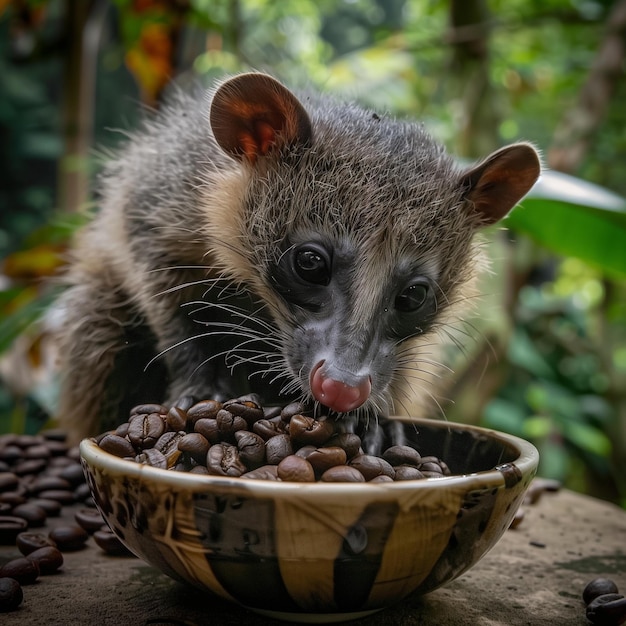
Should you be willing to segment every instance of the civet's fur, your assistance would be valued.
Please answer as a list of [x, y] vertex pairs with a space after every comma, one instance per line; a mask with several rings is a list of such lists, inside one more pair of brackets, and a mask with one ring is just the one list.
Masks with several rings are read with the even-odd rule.
[[264, 74], [246, 74], [227, 80], [206, 95], [180, 95], [132, 137], [119, 156], [108, 164], [102, 180], [100, 211], [78, 239], [63, 301], [66, 319], [62, 351], [64, 377], [58, 417], [78, 438], [125, 420], [129, 406], [137, 402], [172, 401], [185, 394], [201, 397], [242, 395], [249, 387], [276, 402], [299, 396], [364, 419], [383, 413], [416, 414], [429, 404], [429, 383], [442, 328], [462, 301], [480, 263], [475, 230], [504, 216], [532, 186], [541, 171], [536, 151], [525, 143], [504, 148], [470, 171], [462, 171], [419, 124], [392, 120], [358, 107], [315, 96], [297, 97]]

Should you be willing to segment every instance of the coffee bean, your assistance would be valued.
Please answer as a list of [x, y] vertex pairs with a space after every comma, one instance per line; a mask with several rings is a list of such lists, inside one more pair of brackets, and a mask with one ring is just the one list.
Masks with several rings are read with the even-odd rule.
[[41, 527], [46, 523], [47, 515], [44, 509], [28, 502], [14, 507], [12, 513], [13, 516], [21, 517], [27, 521], [29, 527]]
[[38, 549], [44, 547], [56, 547], [56, 544], [46, 535], [42, 533], [35, 533], [26, 531], [18, 534], [16, 538], [16, 545], [19, 551], [25, 556]]
[[367, 482], [376, 476], [384, 474], [394, 478], [395, 474], [394, 468], [386, 461], [382, 458], [372, 455], [364, 454], [360, 454], [350, 460], [349, 465], [359, 470], [363, 475]]
[[298, 402], [292, 402], [284, 407], [281, 411], [280, 414], [282, 421], [289, 422], [293, 416], [304, 413], [306, 408], [302, 403]]
[[278, 465], [279, 462], [293, 453], [293, 447], [289, 435], [285, 434], [279, 434], [265, 441], [265, 455], [268, 464]]
[[271, 480], [275, 481], [278, 480], [278, 465], [265, 465], [250, 471], [242, 475], [242, 478], [247, 478], [259, 480]]
[[206, 418], [216, 419], [217, 413], [222, 409], [222, 403], [214, 400], [205, 400], [195, 404], [187, 410], [187, 418], [192, 425], [199, 419]]
[[109, 529], [105, 527], [94, 532], [93, 537], [96, 544], [108, 554], [119, 556], [133, 556], [132, 554], [116, 535]]
[[430, 461], [432, 462], [424, 462], [420, 463], [419, 468], [423, 473], [430, 472], [439, 475], [443, 475], [441, 467], [438, 463]]
[[307, 460], [295, 455], [290, 455], [279, 461], [277, 468], [277, 475], [280, 480], [292, 482], [315, 482], [315, 474], [312, 466]]
[[77, 462], [81, 461], [80, 447], [77, 445], [68, 449], [66, 457]]
[[75, 487], [81, 484], [84, 484], [85, 480], [83, 469], [81, 463], [72, 463], [63, 468], [59, 474], [59, 477], [67, 481], [70, 485]]
[[69, 490], [57, 489], [51, 489], [49, 490], [45, 490], [38, 493], [38, 497], [45, 499], [55, 500], [63, 505], [69, 505], [74, 503], [75, 499], [73, 491]]
[[42, 443], [43, 444], [34, 445], [29, 447], [25, 449], [23, 454], [23, 458], [28, 459], [49, 459], [52, 455], [50, 450], [48, 446]]
[[272, 407], [263, 407], [263, 418], [269, 420], [276, 417], [280, 417], [282, 411], [282, 407], [278, 406], [274, 406]]
[[298, 413], [290, 418], [288, 430], [289, 434], [294, 442], [301, 445], [307, 445], [307, 444], [319, 446], [323, 445], [335, 432], [335, 428], [333, 422], [329, 420], [321, 421], [312, 417], [307, 417]]
[[210, 444], [215, 444], [220, 442], [220, 432], [215, 418], [200, 418], [194, 423], [193, 427], [194, 431], [204, 436]]
[[99, 443], [99, 447], [103, 450], [118, 457], [131, 457], [135, 455], [135, 450], [132, 444], [126, 438], [111, 434], [106, 434]]
[[241, 430], [235, 433], [235, 437], [241, 460], [245, 464], [248, 469], [253, 469], [262, 465], [265, 463], [265, 443], [262, 437], [253, 432]]
[[618, 588], [614, 581], [610, 579], [600, 577], [589, 582], [585, 587], [582, 594], [583, 600], [587, 605], [598, 596], [608, 594], [615, 594], [619, 593]]
[[47, 465], [48, 470], [54, 469], [59, 470], [66, 467], [70, 465], [81, 464], [68, 456], [55, 456], [50, 459]]
[[37, 563], [29, 560], [25, 557], [20, 557], [9, 561], [0, 568], [0, 578], [12, 578], [22, 585], [26, 585], [34, 583], [39, 576], [40, 572]]
[[448, 476], [452, 475], [452, 473], [449, 467], [443, 460], [439, 459], [439, 464], [441, 468], [442, 472], [444, 476]]
[[0, 503], [7, 503], [12, 507], [17, 506], [23, 504], [27, 502], [26, 490], [24, 489], [20, 492], [16, 491], [10, 492], [4, 492], [0, 493]]
[[47, 428], [41, 432], [41, 436], [48, 442], [67, 442], [67, 435], [66, 431], [60, 428]]
[[92, 504], [88, 504], [91, 500], [91, 491], [89, 485], [86, 483], [82, 483], [76, 487], [73, 493], [74, 495], [75, 502], [87, 504], [89, 507]]
[[28, 527], [28, 524], [26, 520], [22, 518], [13, 516], [0, 516], [0, 545], [13, 545], [19, 533], [26, 531]]
[[149, 403], [147, 404], [137, 405], [131, 409], [130, 414], [131, 416], [139, 414], [148, 414], [155, 413], [163, 415], [166, 415], [168, 411], [168, 408], [162, 405], [158, 404]]
[[395, 472], [394, 479], [398, 481], [412, 480], [416, 480], [423, 479], [425, 476], [420, 470], [413, 466], [409, 465], [399, 465], [394, 468]]
[[314, 452], [319, 449], [315, 446], [311, 445], [305, 445], [296, 450], [295, 453], [296, 455], [306, 459]]
[[13, 465], [12, 471], [20, 477], [39, 473], [45, 469], [47, 465], [47, 461], [44, 459], [26, 459]]
[[75, 512], [74, 518], [77, 523], [80, 526], [89, 533], [92, 533], [100, 529], [104, 522], [101, 513], [96, 509], [81, 509]]
[[14, 433], [5, 433], [0, 435], [0, 450], [9, 445], [15, 445], [15, 441], [18, 439], [18, 435]]
[[348, 465], [338, 465], [340, 466], [335, 466], [328, 469], [321, 475], [320, 480], [324, 482], [365, 482], [365, 479], [362, 473], [357, 469]]
[[207, 455], [210, 445], [208, 440], [201, 434], [196, 432], [185, 434], [178, 443], [178, 449], [187, 454], [199, 464], [206, 464]]
[[235, 432], [247, 429], [247, 422], [243, 417], [236, 415], [225, 409], [221, 409], [217, 414], [216, 419], [219, 433], [224, 440], [234, 442], [235, 440]]
[[16, 445], [12, 444], [8, 444], [0, 447], [0, 459], [7, 462], [11, 464], [18, 460], [22, 458], [22, 448]]
[[259, 404], [255, 401], [251, 399], [239, 398], [240, 399], [231, 400], [224, 403], [223, 407], [231, 413], [231, 414], [242, 417], [246, 422], [248, 427], [250, 427], [257, 421], [264, 418], [264, 413]]
[[317, 475], [321, 475], [327, 470], [332, 467], [346, 464], [347, 460], [347, 456], [345, 451], [343, 448], [336, 446], [326, 447], [318, 448], [309, 454], [306, 459], [312, 466], [316, 474]]
[[157, 412], [148, 414], [138, 414], [133, 417], [132, 421], [129, 421], [129, 427], [127, 437], [130, 442], [136, 449], [141, 450], [152, 448], [165, 431], [165, 422], [163, 417]]
[[68, 450], [67, 444], [63, 441], [49, 440], [46, 437], [46, 446], [49, 450], [52, 457], [64, 458]]
[[404, 465], [417, 465], [421, 462], [421, 458], [419, 452], [410, 446], [402, 445], [395, 445], [384, 451], [382, 457], [393, 466]]
[[66, 526], [60, 526], [51, 530], [49, 534], [49, 538], [56, 543], [57, 546], [62, 552], [78, 550], [83, 548], [89, 536], [86, 530], [77, 525], [68, 525]]
[[19, 484], [19, 477], [12, 472], [6, 471], [4, 472], [0, 472], [0, 492], [10, 491], [14, 491]]
[[13, 578], [0, 578], [0, 613], [7, 613], [18, 608], [24, 598], [24, 594], [22, 590], [22, 586]]
[[207, 456], [207, 467], [210, 474], [223, 476], [238, 477], [245, 473], [247, 469], [240, 459], [238, 450], [236, 446], [226, 443], [220, 443], [210, 447]]
[[129, 428], [130, 426], [128, 422], [125, 422], [117, 427], [113, 432], [115, 435], [126, 438], [128, 434]]
[[23, 592], [20, 583], [13, 578], [5, 577], [0, 579], [0, 612], [9, 612], [17, 609], [23, 600]]
[[47, 517], [58, 517], [60, 514], [62, 509], [62, 505], [60, 502], [53, 500], [41, 498], [29, 498], [29, 503], [37, 506], [43, 509], [46, 513]]
[[626, 622], [626, 599], [623, 595], [616, 593], [610, 593], [597, 596], [586, 606], [586, 617], [592, 624], [602, 626], [617, 626]]
[[259, 435], [266, 441], [279, 434], [284, 434], [284, 431], [279, 427], [280, 419], [277, 420], [273, 418], [271, 419], [262, 419], [258, 421], [253, 425], [252, 429], [254, 433]]
[[158, 440], [153, 447], [165, 456], [167, 463], [167, 467], [169, 468], [174, 466], [178, 460], [181, 454], [180, 450], [178, 448], [178, 443], [186, 433], [183, 431], [178, 431], [174, 432], [165, 432]]
[[186, 411], [176, 406], [170, 408], [167, 414], [166, 419], [166, 424], [169, 430], [176, 431], [185, 430], [187, 425], [187, 415]]
[[372, 483], [383, 483], [394, 482], [394, 480], [402, 480], [402, 478], [398, 478], [397, 475], [392, 479], [390, 476], [383, 474], [376, 476], [369, 481], [367, 482]]
[[49, 475], [45, 476], [41, 476], [37, 478], [29, 485], [28, 490], [30, 494], [38, 494], [43, 491], [48, 490], [63, 490], [67, 491], [72, 488], [72, 484], [67, 480], [59, 476], [54, 476]]
[[57, 571], [62, 565], [64, 561], [63, 556], [60, 550], [53, 546], [43, 546], [27, 555], [27, 559], [37, 564], [39, 569], [40, 575], [48, 575]]
[[353, 433], [335, 433], [324, 445], [324, 447], [339, 446], [346, 452], [347, 460], [352, 458], [361, 452], [361, 440], [359, 436]]
[[39, 445], [45, 442], [45, 439], [41, 435], [19, 434], [15, 440], [15, 444], [24, 449], [26, 449], [30, 447]]
[[135, 457], [135, 461], [139, 463], [148, 465], [162, 469], [168, 469], [168, 461], [165, 455], [159, 450], [155, 448], [149, 448]]

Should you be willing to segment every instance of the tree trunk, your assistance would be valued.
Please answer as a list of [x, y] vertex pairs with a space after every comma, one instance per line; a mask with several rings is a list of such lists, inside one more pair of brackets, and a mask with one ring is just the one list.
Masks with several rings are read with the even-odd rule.
[[547, 154], [548, 165], [553, 169], [572, 174], [578, 170], [587, 153], [596, 132], [602, 124], [619, 80], [624, 77], [624, 65], [626, 42], [626, 0], [620, 0], [615, 3], [607, 21], [605, 34], [589, 72], [588, 76], [579, 93], [577, 104], [565, 114], [555, 133], [552, 145]]
[[449, 36], [452, 46], [451, 73], [451, 96], [458, 105], [459, 134], [455, 152], [461, 156], [479, 158], [490, 152], [498, 146], [498, 113], [496, 104], [497, 100], [489, 78], [490, 65], [489, 50], [489, 13], [485, 0], [451, 0], [450, 11], [451, 30]]
[[108, 0], [67, 0], [65, 9], [64, 58], [62, 118], [63, 122], [64, 154], [60, 162], [59, 181], [59, 207], [66, 212], [76, 212], [85, 206], [89, 198], [89, 152], [92, 145], [96, 72], [101, 29], [108, 6]]

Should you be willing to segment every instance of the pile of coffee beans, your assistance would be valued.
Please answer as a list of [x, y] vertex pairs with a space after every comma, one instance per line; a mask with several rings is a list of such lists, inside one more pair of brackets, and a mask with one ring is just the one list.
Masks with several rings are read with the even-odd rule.
[[[128, 552], [106, 525], [99, 511], [95, 509], [80, 463], [78, 447], [68, 447], [64, 432], [51, 430], [40, 435], [22, 435], [10, 434], [0, 435], [0, 545], [14, 545], [22, 556], [4, 563], [0, 568], [0, 613], [17, 609], [23, 601], [22, 586], [35, 583], [39, 578], [56, 572], [64, 563], [63, 553], [83, 549], [92, 533], [94, 540], [102, 549], [114, 554]], [[57, 524], [50, 528], [50, 519], [60, 517], [65, 507], [72, 505], [77, 510], [74, 515], [75, 523]]]
[[626, 623], [626, 598], [620, 593], [614, 581], [606, 578], [596, 578], [587, 584], [583, 591], [582, 597], [586, 607], [586, 616], [588, 621], [595, 625], [606, 626], [617, 626]]
[[258, 397], [250, 395], [221, 402], [209, 399], [197, 402], [190, 398], [184, 398], [171, 407], [154, 404], [140, 405], [132, 408], [128, 422], [96, 439], [101, 449], [119, 457], [160, 468], [201, 474], [294, 482], [381, 482], [436, 478], [451, 475], [446, 463], [433, 456], [422, 456], [411, 446], [395, 445], [388, 448], [379, 456], [364, 453], [359, 435], [341, 431], [336, 421], [327, 416], [311, 416], [301, 403], [296, 402], [283, 407], [262, 408]]

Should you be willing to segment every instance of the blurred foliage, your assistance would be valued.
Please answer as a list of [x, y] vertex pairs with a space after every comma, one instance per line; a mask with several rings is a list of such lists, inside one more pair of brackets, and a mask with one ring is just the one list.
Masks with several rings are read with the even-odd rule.
[[[68, 237], [82, 220], [57, 206], [66, 170], [77, 156], [66, 152], [72, 124], [66, 118], [68, 96], [68, 40], [89, 31], [98, 41], [90, 145], [99, 149], [77, 158], [92, 181], [100, 163], [125, 135], [110, 129], [132, 129], [137, 120], [138, 103], [157, 108], [173, 81], [182, 85], [248, 69], [266, 70], [295, 87], [319, 87], [399, 116], [419, 117], [454, 152], [469, 158], [462, 131], [468, 119], [467, 99], [477, 81], [458, 82], [458, 57], [451, 52], [458, 43], [485, 40], [490, 111], [473, 131], [503, 143], [526, 138], [547, 153], [564, 113], [573, 108], [598, 50], [614, 1], [602, 0], [472, 0], [486, 16], [486, 22], [458, 30], [451, 29], [451, 0], [122, 0], [14, 0], [0, 4], [0, 196], [0, 258], [4, 258], [2, 276], [0, 350], [6, 349], [51, 298], [50, 277], [59, 267]], [[476, 345], [493, 341], [492, 350], [500, 360], [486, 399], [474, 388], [478, 417], [466, 415], [466, 419], [522, 435], [541, 447], [543, 474], [563, 480], [572, 487], [626, 503], [626, 317], [625, 304], [626, 249], [624, 156], [626, 152], [626, 82], [622, 78], [576, 175], [612, 190], [616, 196], [549, 176], [508, 219], [509, 240], [497, 236], [491, 250], [498, 273], [489, 285], [499, 287], [476, 320]], [[0, 389], [0, 427], [3, 413], [10, 416], [9, 428], [16, 428], [16, 413], [33, 414], [33, 396]], [[67, 12], [88, 6], [91, 11], [83, 32], [73, 32]], [[503, 312], [500, 318], [481, 326], [492, 306]], [[45, 230], [53, 215], [56, 226]]]

